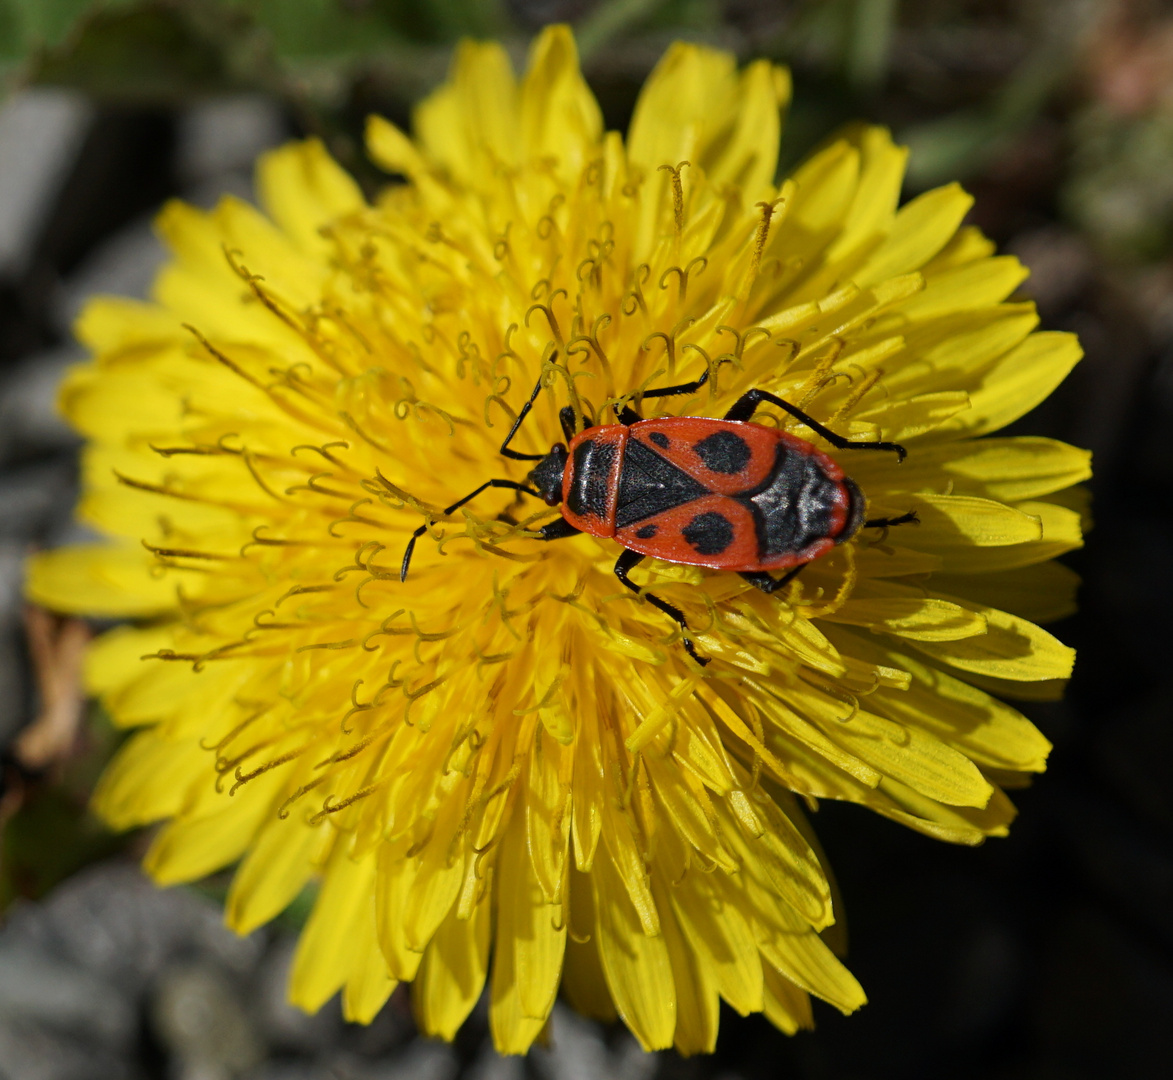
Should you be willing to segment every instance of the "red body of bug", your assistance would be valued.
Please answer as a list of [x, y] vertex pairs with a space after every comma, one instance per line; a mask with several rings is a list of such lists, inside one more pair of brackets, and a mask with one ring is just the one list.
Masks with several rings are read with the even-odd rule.
[[667, 417], [589, 428], [571, 439], [562, 482], [562, 516], [576, 530], [613, 539], [624, 548], [666, 561], [740, 572], [785, 570], [810, 562], [855, 533], [861, 523], [865, 500], [836, 462], [804, 439], [756, 423], [695, 417]]
[[[449, 515], [488, 488], [503, 488], [535, 496], [560, 509], [561, 518], [539, 529], [538, 538], [549, 541], [586, 533], [615, 540], [624, 549], [614, 565], [617, 579], [680, 625], [685, 649], [700, 665], [709, 662], [695, 651], [682, 611], [632, 582], [628, 572], [645, 557], [736, 572], [765, 593], [774, 593], [805, 566], [865, 527], [887, 527], [917, 520], [912, 512], [895, 518], [865, 520], [866, 499], [833, 459], [803, 439], [749, 420], [763, 401], [784, 410], [838, 449], [891, 451], [904, 459], [905, 449], [893, 442], [848, 440], [823, 426], [797, 407], [763, 389], [746, 391], [721, 419], [683, 416], [644, 420], [630, 406], [616, 407], [618, 424], [588, 426], [575, 432], [575, 414], [568, 406], [559, 413], [568, 444], [556, 443], [547, 454], [526, 454], [509, 447], [542, 387], [540, 380], [500, 446], [503, 457], [538, 462], [524, 484], [510, 479], [491, 479], [443, 510]], [[643, 392], [644, 400], [693, 393], [707, 382], [708, 372], [690, 383]], [[405, 580], [416, 541], [427, 531], [420, 525], [407, 543], [399, 576]], [[786, 571], [778, 579], [771, 570]]]

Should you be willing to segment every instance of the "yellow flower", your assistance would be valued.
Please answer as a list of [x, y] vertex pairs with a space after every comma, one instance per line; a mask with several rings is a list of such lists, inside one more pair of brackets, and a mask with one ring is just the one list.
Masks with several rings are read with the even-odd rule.
[[[117, 828], [164, 820], [145, 862], [158, 883], [186, 882], [238, 861], [227, 918], [242, 933], [274, 917], [313, 879], [322, 881], [292, 972], [292, 1000], [313, 1011], [341, 988], [347, 1016], [369, 1021], [399, 980], [410, 980], [421, 1029], [450, 1039], [489, 982], [491, 1028], [500, 1051], [523, 1053], [542, 1030], [559, 989], [587, 1015], [622, 1018], [646, 1048], [712, 1049], [721, 998], [790, 1032], [811, 1025], [811, 993], [850, 1013], [865, 995], [826, 942], [834, 891], [799, 803], [852, 800], [932, 836], [962, 844], [1005, 833], [1014, 812], [1001, 787], [1043, 769], [1049, 744], [1019, 712], [995, 698], [1051, 696], [1070, 673], [1072, 652], [1032, 623], [1069, 611], [1073, 575], [1048, 559], [1081, 543], [1077, 483], [1089, 476], [1087, 453], [1044, 438], [980, 439], [1041, 402], [1081, 355], [1071, 335], [1037, 332], [1032, 304], [1006, 301], [1026, 272], [963, 222], [971, 198], [951, 185], [897, 207], [905, 156], [882, 128], [859, 127], [821, 150], [778, 188], [774, 181], [786, 72], [695, 46], [674, 45], [643, 89], [627, 140], [605, 131], [565, 28], [541, 34], [520, 83], [498, 45], [461, 45], [450, 80], [417, 109], [414, 140], [377, 117], [367, 131], [374, 161], [409, 180], [386, 188], [372, 206], [316, 141], [286, 146], [260, 161], [261, 212], [228, 197], [211, 213], [169, 204], [158, 225], [174, 254], [149, 305], [108, 298], [90, 304], [77, 328], [95, 359], [72, 372], [62, 392], [63, 411], [88, 439], [81, 517], [111, 537], [107, 545], [48, 552], [31, 563], [29, 596], [51, 608], [134, 619], [93, 646], [88, 679], [117, 723], [137, 729], [100, 783], [96, 807]], [[561, 437], [558, 407], [605, 419], [617, 398], [713, 372], [692, 397], [648, 401], [649, 412], [719, 417], [746, 388], [766, 387], [847, 438], [897, 440], [909, 453], [840, 453], [874, 517], [916, 511], [920, 526], [861, 531], [770, 597], [733, 574], [647, 561], [634, 576], [684, 613], [706, 668], [688, 658], [672, 621], [615, 580], [616, 544], [586, 535], [544, 544], [532, 534], [556, 512], [511, 491], [488, 490], [446, 520], [438, 511], [491, 477], [525, 477], [497, 448], [541, 373], [547, 382], [514, 446], [540, 453]], [[754, 419], [826, 444], [767, 404]], [[398, 569], [410, 533], [427, 522], [405, 583]]]

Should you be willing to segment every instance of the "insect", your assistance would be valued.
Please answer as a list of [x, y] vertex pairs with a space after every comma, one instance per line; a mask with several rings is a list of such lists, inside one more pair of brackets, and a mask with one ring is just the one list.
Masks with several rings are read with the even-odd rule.
[[[539, 529], [538, 538], [548, 541], [585, 533], [613, 539], [624, 548], [613, 569], [620, 582], [679, 624], [685, 649], [700, 665], [709, 662], [694, 649], [682, 611], [632, 582], [628, 573], [646, 557], [735, 572], [768, 595], [783, 587], [810, 563], [865, 528], [886, 528], [918, 521], [914, 511], [892, 518], [867, 519], [864, 496], [835, 460], [804, 439], [751, 421], [760, 404], [767, 402], [787, 412], [839, 450], [889, 451], [904, 459], [906, 448], [890, 441], [852, 441], [839, 436], [785, 400], [763, 389], [748, 389], [721, 419], [684, 416], [644, 420], [629, 404], [616, 409], [618, 424], [597, 425], [589, 421], [577, 433], [573, 409], [564, 406], [559, 415], [567, 443], [556, 443], [547, 454], [525, 454], [509, 447], [541, 390], [540, 379], [499, 448], [505, 458], [537, 462], [524, 483], [506, 479], [490, 479], [442, 511], [446, 517], [489, 488], [510, 489], [543, 499], [550, 506], [561, 506], [561, 518]], [[707, 383], [708, 370], [693, 382], [643, 392], [643, 400], [691, 394]], [[405, 581], [416, 541], [428, 530], [425, 524], [414, 531], [403, 557], [400, 578]]]

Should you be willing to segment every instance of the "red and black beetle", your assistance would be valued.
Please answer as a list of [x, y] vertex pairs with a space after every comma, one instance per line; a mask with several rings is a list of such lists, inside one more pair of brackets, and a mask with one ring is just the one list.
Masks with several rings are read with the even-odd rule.
[[[615, 540], [624, 548], [613, 569], [620, 581], [679, 624], [687, 652], [702, 665], [709, 661], [696, 653], [683, 612], [631, 582], [627, 573], [647, 555], [670, 562], [734, 571], [767, 594], [791, 581], [803, 567], [853, 536], [861, 527], [882, 528], [917, 521], [913, 511], [894, 518], [865, 520], [866, 502], [859, 489], [832, 458], [802, 438], [750, 421], [762, 401], [780, 407], [838, 449], [891, 451], [903, 462], [906, 450], [893, 442], [848, 440], [830, 431], [794, 405], [763, 389], [750, 389], [719, 419], [686, 416], [644, 420], [630, 405], [616, 410], [618, 424], [586, 426], [576, 434], [574, 410], [564, 407], [559, 415], [568, 444], [556, 443], [548, 454], [524, 454], [508, 447], [540, 393], [541, 379], [501, 444], [502, 456], [538, 462], [527, 478], [533, 486], [506, 479], [491, 479], [444, 510], [446, 517], [488, 488], [510, 489], [541, 498], [551, 506], [561, 505], [562, 517], [539, 530], [542, 541], [586, 533]], [[643, 392], [643, 399], [692, 394], [707, 382], [708, 371], [694, 382]], [[428, 529], [420, 525], [407, 543], [400, 578], [405, 580], [415, 543]], [[779, 579], [769, 571], [786, 571]]]

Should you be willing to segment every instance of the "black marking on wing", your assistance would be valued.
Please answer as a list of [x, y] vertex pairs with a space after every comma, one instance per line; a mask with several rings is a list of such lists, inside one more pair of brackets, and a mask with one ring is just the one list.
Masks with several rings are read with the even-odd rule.
[[720, 430], [696, 442], [693, 448], [708, 469], [714, 472], [731, 475], [741, 472], [748, 464], [752, 457], [752, 450], [744, 438], [730, 430]]
[[789, 451], [784, 444], [778, 443], [774, 467], [765, 482], [755, 489], [733, 496], [751, 511], [754, 517], [760, 556], [766, 558], [801, 551], [811, 543], [829, 536], [838, 485], [826, 475], [813, 457]]
[[658, 532], [658, 527], [654, 524], [649, 524], [640, 528], [636, 531], [635, 536], [640, 539], [650, 539], [656, 536]]
[[666, 449], [670, 444], [670, 438], [662, 432], [658, 431], [654, 431], [648, 434], [649, 440], [662, 449]]
[[715, 511], [708, 511], [694, 517], [682, 530], [682, 535], [688, 544], [700, 554], [706, 556], [718, 555], [727, 549], [734, 540], [734, 527], [727, 517]]
[[567, 498], [567, 506], [574, 514], [605, 519], [607, 515], [609, 482], [616, 451], [615, 444], [588, 439], [581, 442], [575, 447], [573, 458], [573, 479]]
[[627, 441], [625, 457], [620, 475], [617, 502], [616, 527], [621, 528], [699, 498], [709, 492], [703, 485], [637, 439], [632, 438]]

